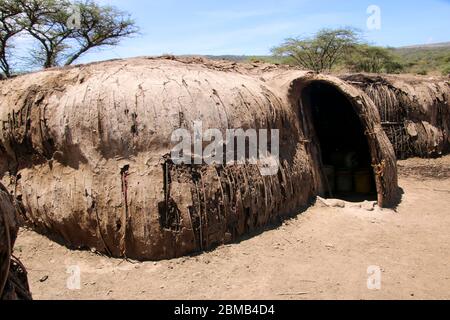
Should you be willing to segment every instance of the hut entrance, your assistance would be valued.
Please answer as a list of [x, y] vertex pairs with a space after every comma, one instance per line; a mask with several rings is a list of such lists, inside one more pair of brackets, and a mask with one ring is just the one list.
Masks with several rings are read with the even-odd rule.
[[327, 197], [333, 197], [350, 201], [377, 200], [377, 191], [371, 161], [371, 154], [362, 124], [350, 101], [335, 87], [323, 82], [313, 82], [302, 91], [303, 106], [309, 106], [309, 111], [313, 121], [315, 135], [321, 155], [323, 178]]

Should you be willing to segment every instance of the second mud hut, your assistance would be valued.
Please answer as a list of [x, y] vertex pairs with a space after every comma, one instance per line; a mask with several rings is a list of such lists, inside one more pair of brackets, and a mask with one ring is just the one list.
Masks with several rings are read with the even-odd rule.
[[450, 153], [450, 83], [447, 79], [407, 75], [387, 75], [353, 74], [341, 77], [347, 82], [362, 89], [372, 100], [379, 110], [383, 127], [393, 145], [398, 159], [405, 159], [411, 157], [433, 158]]

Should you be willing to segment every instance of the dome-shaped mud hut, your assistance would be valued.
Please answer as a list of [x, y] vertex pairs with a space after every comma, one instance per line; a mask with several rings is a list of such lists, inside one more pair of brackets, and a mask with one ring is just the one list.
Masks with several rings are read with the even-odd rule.
[[[112, 256], [145, 260], [177, 257], [232, 241], [245, 234], [296, 213], [310, 204], [317, 195], [332, 193], [326, 169], [329, 159], [356, 159], [360, 168], [370, 170], [375, 200], [383, 207], [395, 205], [398, 194], [396, 161], [393, 148], [382, 128], [377, 108], [364, 92], [335, 77], [265, 65], [248, 65], [192, 59], [135, 58], [43, 71], [0, 82], [0, 175], [2, 180], [22, 203], [25, 209], [24, 218], [33, 228], [71, 247], [92, 248]], [[279, 170], [273, 175], [263, 175], [258, 164], [175, 164], [171, 158], [173, 132], [181, 128], [192, 132], [196, 121], [201, 121], [203, 129], [214, 128], [225, 134], [227, 129], [279, 130]]]
[[354, 74], [341, 77], [351, 84], [360, 88], [367, 93], [379, 110], [383, 127], [390, 140], [399, 159], [405, 159], [411, 157], [435, 157], [450, 153], [450, 81], [444, 78], [407, 75], [385, 75], [363, 74]]

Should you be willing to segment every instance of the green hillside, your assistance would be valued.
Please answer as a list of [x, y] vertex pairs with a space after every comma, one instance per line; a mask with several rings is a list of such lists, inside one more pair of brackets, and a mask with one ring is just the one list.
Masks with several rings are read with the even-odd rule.
[[[389, 49], [392, 53], [403, 66], [403, 72], [426, 75], [446, 75], [450, 74], [450, 42], [446, 43], [443, 43], [395, 48], [391, 48]], [[207, 56], [211, 59], [222, 59], [240, 62], [247, 61], [262, 61], [281, 64], [285, 63], [289, 63], [289, 59], [271, 56], [250, 56], [224, 55], [222, 56]]]
[[450, 74], [450, 43], [442, 43], [444, 44], [439, 44], [424, 46], [418, 46], [398, 48], [392, 50], [400, 59], [405, 68], [406, 72], [422, 74], [441, 74], [446, 75]]

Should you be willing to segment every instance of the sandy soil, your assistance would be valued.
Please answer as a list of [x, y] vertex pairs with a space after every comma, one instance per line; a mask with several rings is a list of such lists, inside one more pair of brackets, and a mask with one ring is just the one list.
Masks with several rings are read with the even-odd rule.
[[[221, 247], [213, 251], [196, 256], [167, 261], [138, 263], [102, 257], [92, 252], [71, 251], [31, 231], [22, 229], [16, 247], [16, 254], [28, 268], [30, 284], [35, 299], [450, 299], [450, 178], [448, 174], [450, 166], [450, 156], [437, 160], [422, 160], [414, 159], [400, 162], [401, 183], [404, 193], [402, 202], [396, 211], [376, 209], [372, 211], [349, 205], [344, 208], [328, 207], [320, 203], [279, 227], [260, 234], [236, 244]], [[382, 273], [380, 290], [367, 289], [368, 266], [380, 266]], [[76, 291], [67, 289], [68, 268], [75, 265], [81, 269], [81, 288]]]

